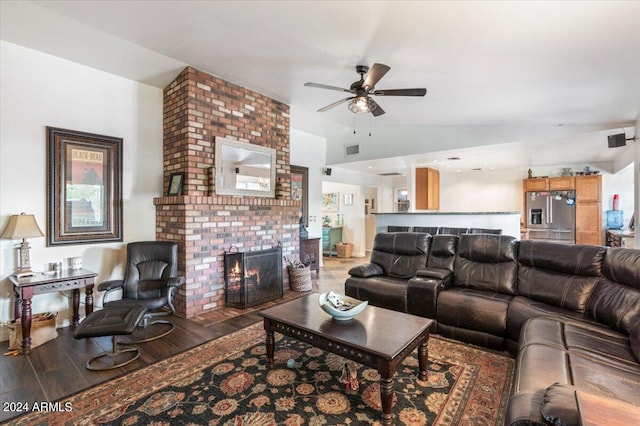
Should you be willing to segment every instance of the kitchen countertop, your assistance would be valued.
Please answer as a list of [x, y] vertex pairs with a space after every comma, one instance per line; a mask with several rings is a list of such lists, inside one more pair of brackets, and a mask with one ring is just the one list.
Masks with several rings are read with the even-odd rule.
[[377, 215], [503, 215], [522, 214], [522, 211], [500, 212], [453, 212], [426, 211], [422, 212], [389, 212], [371, 213]]

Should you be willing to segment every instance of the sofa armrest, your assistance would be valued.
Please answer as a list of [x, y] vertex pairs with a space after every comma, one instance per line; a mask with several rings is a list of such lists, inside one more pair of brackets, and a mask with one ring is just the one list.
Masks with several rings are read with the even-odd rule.
[[431, 278], [444, 281], [447, 283], [451, 281], [452, 271], [447, 269], [437, 268], [429, 268], [425, 269], [421, 269], [416, 272], [416, 276], [421, 277]]
[[576, 390], [573, 386], [559, 383], [555, 383], [545, 390], [543, 402], [541, 410], [544, 419], [554, 425], [580, 425], [580, 417], [578, 409]]
[[438, 293], [447, 287], [451, 280], [450, 277], [444, 280], [422, 276], [416, 276], [408, 281], [407, 296], [408, 313], [433, 319], [436, 319], [436, 312]]
[[374, 276], [379, 276], [384, 274], [382, 267], [377, 264], [373, 263], [368, 263], [353, 267], [348, 271], [349, 275], [356, 277], [367, 278]]

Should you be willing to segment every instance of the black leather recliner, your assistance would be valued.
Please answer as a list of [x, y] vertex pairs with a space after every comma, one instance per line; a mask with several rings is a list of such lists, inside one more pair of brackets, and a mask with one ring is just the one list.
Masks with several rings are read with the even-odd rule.
[[350, 276], [345, 283], [346, 294], [361, 300], [368, 300], [369, 304], [379, 306], [404, 312], [408, 312], [407, 300], [407, 281], [415, 275], [417, 270], [426, 268], [430, 239], [429, 234], [407, 232], [395, 233], [380, 233], [375, 236], [373, 248], [369, 263], [352, 268], [349, 272]]
[[[98, 285], [98, 291], [106, 291], [103, 305], [106, 310], [113, 307], [138, 306], [143, 306], [148, 309], [140, 324], [143, 336], [136, 332], [132, 337], [131, 343], [139, 343], [157, 339], [170, 333], [176, 327], [169, 321], [154, 318], [175, 313], [175, 309], [172, 303], [172, 299], [176, 288], [184, 282], [184, 277], [178, 276], [178, 244], [174, 242], [160, 241], [148, 241], [146, 242], [135, 242], [127, 244], [127, 260], [123, 279], [103, 282]], [[117, 290], [122, 290], [122, 298], [118, 300], [106, 301], [110, 293]], [[164, 324], [163, 331], [149, 330], [153, 324]]]

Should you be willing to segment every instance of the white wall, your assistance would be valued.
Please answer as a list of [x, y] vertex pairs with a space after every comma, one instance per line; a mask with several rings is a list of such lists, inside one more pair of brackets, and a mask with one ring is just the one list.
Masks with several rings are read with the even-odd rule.
[[308, 168], [309, 220], [309, 237], [316, 238], [322, 238], [322, 207], [321, 203], [322, 185], [322, 169], [325, 165], [326, 142], [325, 138], [314, 135], [291, 128], [290, 133], [290, 164]]
[[522, 211], [522, 178], [526, 176], [526, 172], [523, 176], [520, 170], [507, 170], [456, 172], [446, 173], [440, 172], [440, 212], [489, 212]]
[[[46, 231], [46, 126], [51, 126], [123, 138], [123, 233], [124, 243], [141, 240], [155, 240], [155, 210], [152, 199], [162, 194], [162, 90], [6, 42], [0, 40], [0, 93], [0, 229], [4, 229], [10, 215], [26, 212], [34, 214], [42, 230]], [[34, 270], [42, 270], [45, 262], [63, 260], [77, 255], [83, 258], [84, 267], [99, 273], [99, 281], [122, 276], [121, 263], [124, 258], [124, 244], [118, 243], [46, 247], [46, 238], [29, 239], [31, 246], [31, 264]], [[17, 267], [16, 241], [0, 240], [0, 321], [9, 320], [13, 312], [13, 289], [7, 278]], [[58, 311], [58, 326], [68, 325], [71, 315], [70, 292], [40, 295], [33, 298], [33, 312]], [[101, 305], [101, 298], [96, 297], [96, 306]], [[0, 339], [6, 339], [6, 335], [0, 334]], [[1, 334], [7, 329], [0, 328]]]

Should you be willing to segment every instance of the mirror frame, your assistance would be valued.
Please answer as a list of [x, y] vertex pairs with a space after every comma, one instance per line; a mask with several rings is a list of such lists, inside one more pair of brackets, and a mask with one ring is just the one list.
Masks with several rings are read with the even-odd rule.
[[[307, 167], [291, 165], [290, 169], [292, 177], [291, 180], [291, 199], [294, 201], [302, 200], [302, 206], [301, 206], [304, 223], [305, 226], [309, 226], [308, 213], [308, 169]], [[300, 175], [300, 187], [297, 186], [297, 182], [294, 179], [294, 175]], [[296, 199], [294, 196], [294, 192], [296, 189], [299, 190], [299, 194], [300, 198]]]
[[[275, 198], [276, 184], [276, 151], [275, 149], [249, 143], [229, 139], [221, 137], [215, 137], [215, 193], [221, 195], [251, 196], [260, 197], [268, 197]], [[227, 147], [242, 149], [270, 155], [270, 186], [269, 191], [262, 191], [246, 189], [225, 188], [220, 185], [223, 167], [222, 158], [222, 148]]]

